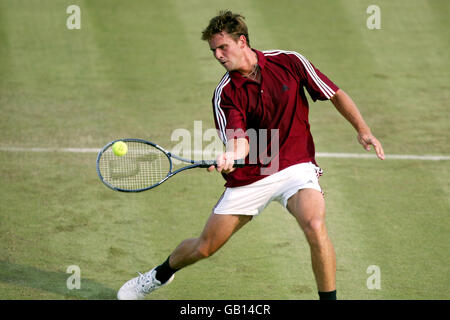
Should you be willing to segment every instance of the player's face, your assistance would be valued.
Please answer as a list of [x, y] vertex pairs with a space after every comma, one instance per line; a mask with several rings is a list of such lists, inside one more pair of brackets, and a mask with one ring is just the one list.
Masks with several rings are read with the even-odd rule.
[[228, 71], [238, 70], [242, 64], [243, 50], [246, 44], [242, 37], [236, 41], [229, 34], [225, 32], [220, 33], [216, 34], [209, 40], [209, 46], [215, 57], [224, 68]]

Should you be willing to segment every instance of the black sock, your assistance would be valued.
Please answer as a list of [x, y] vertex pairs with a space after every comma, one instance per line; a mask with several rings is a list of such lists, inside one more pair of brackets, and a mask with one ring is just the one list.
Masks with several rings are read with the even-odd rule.
[[169, 264], [169, 261], [170, 255], [165, 262], [155, 268], [156, 272], [155, 278], [163, 284], [168, 281], [173, 274], [179, 270], [171, 268]]
[[337, 300], [336, 291], [335, 289], [334, 291], [326, 292], [318, 292], [320, 301], [321, 300]]

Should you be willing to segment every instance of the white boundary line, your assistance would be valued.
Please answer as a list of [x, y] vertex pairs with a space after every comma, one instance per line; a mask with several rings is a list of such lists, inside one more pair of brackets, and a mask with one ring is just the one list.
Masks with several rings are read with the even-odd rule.
[[[56, 152], [79, 153], [97, 153], [101, 150], [97, 148], [47, 148], [33, 147], [29, 148], [21, 147], [10, 147], [0, 146], [0, 151], [5, 152]], [[446, 161], [450, 160], [450, 156], [444, 155], [410, 155], [390, 154], [386, 154], [386, 160], [413, 160], [436, 161]], [[377, 158], [375, 154], [351, 153], [339, 153], [317, 152], [316, 155], [319, 158], [343, 158], [347, 159], [354, 158], [373, 159]], [[194, 156], [199, 156], [203, 154], [202, 151], [195, 151], [191, 153]], [[209, 152], [208, 155], [212, 155]]]
[[[433, 161], [450, 160], [450, 156], [442, 155], [411, 155], [389, 154], [385, 154], [386, 160], [392, 159], [395, 160], [420, 160]], [[321, 158], [377, 158], [376, 154], [371, 154], [349, 153], [326, 153], [319, 152], [315, 154], [317, 157]]]
[[33, 147], [29, 148], [21, 147], [0, 147], [0, 151], [5, 152], [59, 152], [80, 153], [97, 153], [101, 150], [100, 149], [92, 148], [45, 148]]

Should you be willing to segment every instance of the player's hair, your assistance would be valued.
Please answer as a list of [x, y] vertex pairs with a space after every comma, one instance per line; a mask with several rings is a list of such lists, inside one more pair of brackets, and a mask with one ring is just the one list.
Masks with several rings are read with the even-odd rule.
[[250, 42], [248, 34], [248, 29], [244, 21], [245, 17], [239, 14], [235, 14], [228, 10], [221, 10], [217, 16], [211, 19], [208, 26], [203, 30], [202, 35], [202, 40], [209, 41], [214, 35], [219, 33], [223, 31], [227, 32], [236, 42], [242, 34], [245, 36], [247, 44], [250, 48]]

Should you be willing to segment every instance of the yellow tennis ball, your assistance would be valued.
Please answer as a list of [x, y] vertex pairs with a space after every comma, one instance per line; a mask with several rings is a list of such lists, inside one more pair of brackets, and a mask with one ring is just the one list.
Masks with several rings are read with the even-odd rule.
[[117, 156], [123, 156], [127, 153], [128, 149], [127, 145], [125, 142], [121, 141], [118, 141], [114, 143], [112, 147], [113, 153]]

